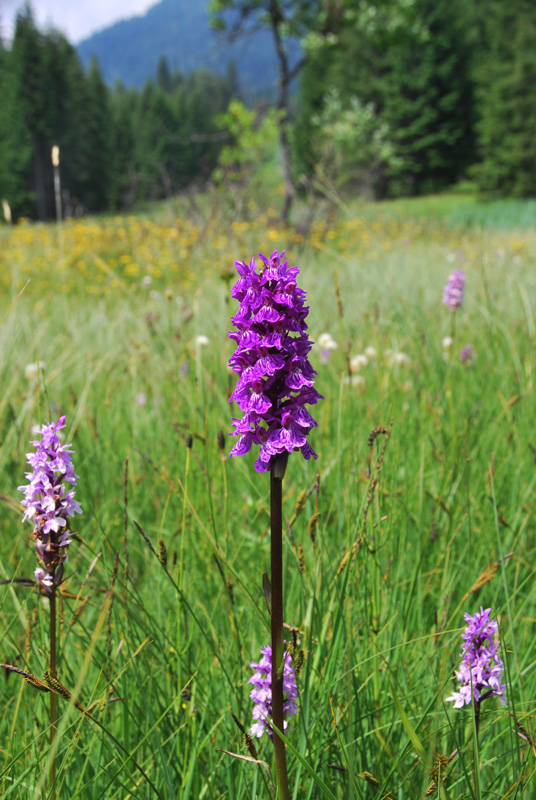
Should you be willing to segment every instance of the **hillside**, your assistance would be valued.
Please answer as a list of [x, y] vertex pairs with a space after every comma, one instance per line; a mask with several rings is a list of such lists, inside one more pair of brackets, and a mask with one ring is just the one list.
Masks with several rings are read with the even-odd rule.
[[[105, 79], [110, 84], [119, 79], [128, 87], [141, 87], [146, 80], [155, 76], [159, 59], [165, 55], [171, 70], [179, 70], [186, 73], [199, 68], [206, 68], [220, 74], [225, 72], [230, 61], [234, 61], [240, 88], [246, 96], [273, 94], [276, 82], [276, 56], [270, 31], [261, 31], [246, 39], [231, 43], [210, 28], [207, 3], [188, 0], [161, 0], [143, 15], [121, 21], [95, 34], [78, 44], [77, 48], [82, 61], [86, 67], [92, 56], [96, 56]], [[296, 57], [299, 49], [297, 44], [295, 50]]]

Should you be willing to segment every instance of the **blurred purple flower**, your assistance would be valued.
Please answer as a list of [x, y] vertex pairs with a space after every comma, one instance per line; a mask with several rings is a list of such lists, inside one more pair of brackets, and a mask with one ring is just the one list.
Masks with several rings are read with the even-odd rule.
[[491, 696], [497, 696], [502, 704], [506, 703], [505, 693], [506, 687], [501, 681], [504, 668], [503, 662], [498, 654], [499, 643], [494, 641], [498, 634], [498, 626], [497, 622], [489, 618], [491, 609], [485, 609], [481, 608], [472, 618], [468, 613], [464, 615], [467, 625], [462, 637], [465, 641], [462, 647], [462, 659], [456, 676], [461, 685], [446, 701], [453, 701], [456, 708], [461, 708], [465, 704], [471, 704], [473, 696], [477, 704]]
[[258, 274], [254, 257], [249, 266], [244, 262], [234, 262], [240, 276], [231, 290], [232, 297], [240, 301], [239, 312], [231, 319], [237, 330], [228, 333], [238, 346], [228, 364], [240, 376], [230, 400], [238, 404], [244, 415], [241, 419], [233, 418], [234, 435], [240, 437], [231, 451], [230, 456], [247, 454], [253, 444], [260, 445], [260, 454], [254, 466], [258, 472], [268, 472], [274, 455], [299, 449], [305, 458], [317, 457], [307, 440], [308, 433], [318, 425], [304, 406], [316, 403], [321, 396], [314, 387], [315, 371], [309, 363], [308, 354], [313, 344], [306, 333], [308, 308], [304, 304], [305, 292], [296, 285], [297, 267], [288, 268], [283, 252], [275, 252], [268, 258], [259, 253], [263, 266]]
[[17, 488], [25, 494], [22, 504], [26, 509], [22, 521], [29, 519], [34, 523], [33, 537], [35, 541], [37, 556], [44, 566], [35, 569], [35, 579], [48, 589], [60, 583], [63, 572], [63, 564], [67, 559], [67, 548], [71, 541], [68, 518], [82, 512], [81, 506], [75, 499], [74, 487], [78, 477], [74, 472], [69, 445], [63, 445], [59, 439], [58, 432], [65, 427], [65, 416], [61, 416], [57, 423], [47, 423], [38, 431], [42, 438], [31, 442], [35, 448], [35, 452], [27, 454], [27, 460], [33, 470], [24, 474], [31, 483]]
[[[254, 675], [247, 681], [254, 686], [250, 693], [250, 697], [255, 703], [252, 714], [255, 721], [250, 730], [251, 735], [261, 737], [266, 730], [271, 739], [273, 735], [271, 726], [272, 706], [271, 672], [272, 668], [272, 649], [269, 645], [261, 648], [262, 656], [260, 662], [251, 662], [250, 667], [255, 670]], [[283, 682], [283, 692], [286, 697], [283, 704], [284, 722], [284, 729], [288, 724], [285, 718], [298, 712], [297, 701], [297, 688], [295, 675], [290, 654], [285, 650], [284, 657]]]
[[450, 274], [444, 289], [443, 296], [443, 304], [452, 311], [455, 311], [462, 306], [464, 296], [465, 274], [463, 270], [455, 270]]
[[472, 344], [467, 344], [460, 350], [460, 360], [464, 363], [470, 362], [474, 360], [476, 356], [475, 357], [475, 352]]

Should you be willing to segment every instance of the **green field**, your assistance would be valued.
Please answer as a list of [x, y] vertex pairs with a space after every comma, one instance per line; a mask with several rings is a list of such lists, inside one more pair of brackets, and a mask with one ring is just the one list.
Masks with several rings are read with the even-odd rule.
[[[271, 632], [261, 580], [270, 565], [269, 478], [254, 472], [255, 454], [231, 459], [218, 446], [218, 431], [231, 431], [233, 375], [226, 365], [235, 345], [226, 336], [237, 305], [229, 296], [234, 260], [285, 248], [308, 293], [311, 338], [328, 331], [339, 345], [325, 365], [316, 347], [310, 354], [323, 400], [312, 411], [320, 426], [310, 436], [318, 462], [292, 455], [284, 482], [285, 618], [305, 659], [298, 678], [300, 709], [289, 725], [287, 754], [293, 798], [424, 799], [438, 756], [456, 754], [428, 797], [472, 799], [535, 797], [536, 629], [536, 470], [535, 397], [536, 232], [534, 202], [481, 205], [469, 194], [369, 205], [351, 204], [304, 232], [282, 230], [273, 211], [249, 207], [249, 220], [234, 223], [209, 206], [165, 205], [139, 216], [79, 220], [56, 227], [25, 223], [0, 229], [0, 462], [3, 517], [0, 600], [0, 660], [41, 677], [48, 665], [48, 600], [12, 578], [32, 578], [36, 562], [29, 523], [22, 524], [21, 493], [32, 427], [65, 413], [82, 507], [59, 601], [59, 679], [92, 714], [93, 720], [59, 698], [56, 797], [68, 800], [270, 798], [265, 767], [223, 752], [248, 756], [235, 717], [247, 730], [252, 722], [249, 677]], [[24, 800], [51, 798], [48, 699], [14, 674], [5, 673], [0, 681], [0, 790], [2, 797]], [[508, 704], [502, 707], [495, 696], [483, 703], [478, 737], [471, 708], [455, 709], [444, 701], [455, 688], [465, 614], [484, 606], [499, 622]], [[454, 315], [441, 304], [443, 286], [453, 268], [466, 271], [465, 303]], [[351, 371], [352, 358], [369, 347], [377, 351], [359, 371]], [[258, 742], [258, 757], [272, 767], [272, 745], [266, 736]], [[460, 362], [460, 349], [470, 342], [477, 356], [471, 364]], [[166, 569], [158, 558], [160, 540], [168, 551]], [[391, 433], [376, 436], [369, 448], [369, 435], [380, 425]]]

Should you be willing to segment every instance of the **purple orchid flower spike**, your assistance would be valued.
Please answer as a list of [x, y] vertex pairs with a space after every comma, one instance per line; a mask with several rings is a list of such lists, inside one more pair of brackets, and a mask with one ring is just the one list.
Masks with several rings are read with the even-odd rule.
[[485, 609], [481, 608], [473, 617], [466, 612], [465, 617], [467, 625], [462, 637], [463, 641], [461, 663], [456, 675], [460, 685], [459, 689], [446, 699], [447, 702], [454, 702], [454, 708], [460, 708], [471, 704], [473, 700], [478, 704], [488, 697], [497, 696], [502, 704], [506, 703], [505, 691], [507, 687], [502, 684], [502, 676], [504, 668], [503, 662], [498, 654], [499, 647], [498, 636], [498, 623], [490, 618], [491, 609]]
[[323, 398], [314, 387], [315, 371], [309, 363], [308, 356], [313, 343], [308, 337], [306, 319], [309, 309], [304, 304], [306, 292], [297, 286], [298, 267], [289, 267], [283, 253], [276, 251], [268, 258], [259, 253], [262, 266], [258, 273], [255, 257], [249, 265], [240, 261], [234, 262], [240, 277], [231, 290], [232, 297], [240, 301], [240, 308], [232, 321], [237, 330], [228, 333], [238, 346], [228, 364], [240, 376], [230, 400], [236, 402], [243, 413], [243, 418], [233, 418], [234, 435], [240, 437], [229, 455], [245, 455], [253, 445], [260, 445], [260, 454], [254, 466], [259, 473], [269, 470], [274, 457], [278, 454], [300, 450], [305, 459], [317, 457], [307, 439], [309, 433], [317, 424], [306, 407]]
[[28, 485], [17, 487], [25, 495], [22, 504], [26, 509], [22, 521], [31, 520], [34, 526], [33, 534], [38, 558], [43, 565], [36, 568], [35, 579], [48, 591], [60, 584], [63, 573], [63, 565], [67, 558], [67, 550], [71, 540], [68, 518], [82, 513], [81, 505], [75, 500], [74, 487], [78, 478], [73, 469], [70, 446], [60, 443], [59, 432], [65, 425], [65, 416], [61, 416], [57, 423], [46, 423], [39, 431], [42, 438], [31, 442], [35, 448], [35, 452], [27, 454], [27, 460], [33, 471], [24, 474], [29, 481]]
[[462, 270], [454, 270], [449, 276], [443, 292], [443, 304], [453, 312], [461, 307], [464, 298], [465, 278], [465, 272]]

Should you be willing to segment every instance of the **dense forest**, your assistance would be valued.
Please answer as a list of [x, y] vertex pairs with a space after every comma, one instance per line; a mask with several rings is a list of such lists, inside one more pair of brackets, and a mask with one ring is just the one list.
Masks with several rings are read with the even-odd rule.
[[[411, 4], [388, 0], [371, 7], [358, 2], [310, 3], [297, 0], [283, 4], [296, 15], [276, 31], [288, 32], [287, 46], [301, 40], [303, 52], [300, 68], [281, 76], [297, 87], [278, 109], [285, 122], [283, 143], [288, 143], [293, 186], [379, 197], [422, 194], [442, 189], [470, 177], [484, 196], [536, 196], [536, 11], [532, 0], [415, 0]], [[0, 198], [8, 202], [14, 218], [25, 216], [46, 220], [55, 216], [52, 146], [59, 146], [63, 215], [128, 209], [141, 200], [168, 197], [191, 185], [204, 186], [221, 172], [221, 150], [247, 134], [226, 111], [240, 90], [232, 61], [224, 76], [199, 68], [186, 74], [170, 68], [162, 56], [155, 77], [138, 90], [117, 83], [109, 88], [95, 59], [84, 69], [75, 48], [58, 32], [38, 30], [29, 9], [19, 13], [12, 42], [0, 48]], [[262, 12], [263, 2], [221, 2], [219, 8]], [[261, 114], [245, 116], [254, 130], [267, 115], [264, 107]], [[256, 20], [270, 30], [270, 19], [259, 15]]]

